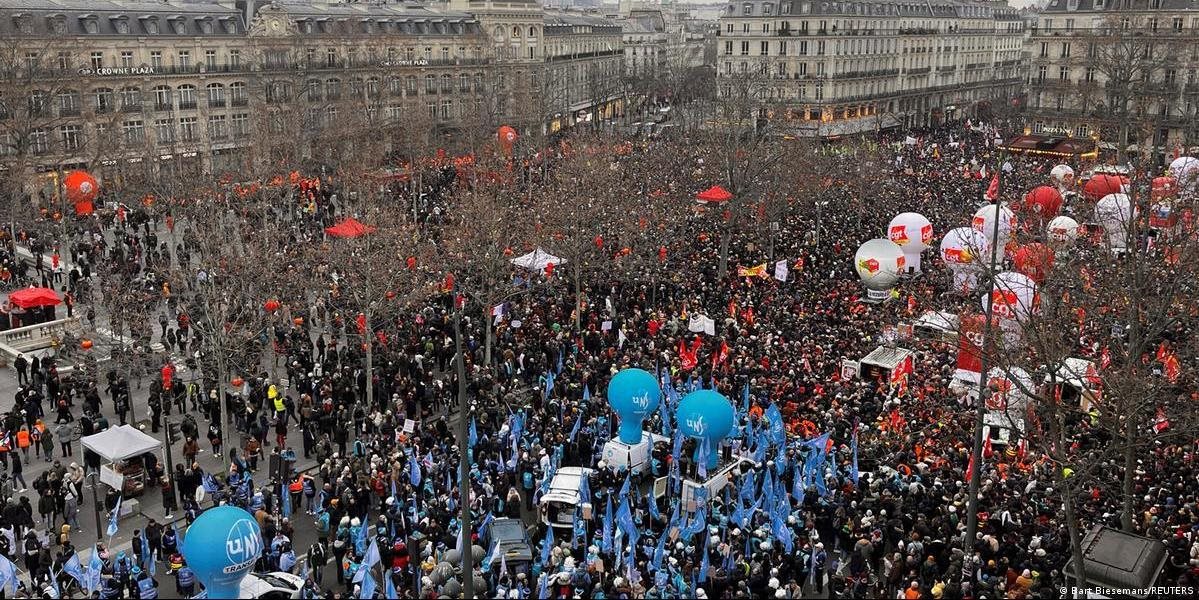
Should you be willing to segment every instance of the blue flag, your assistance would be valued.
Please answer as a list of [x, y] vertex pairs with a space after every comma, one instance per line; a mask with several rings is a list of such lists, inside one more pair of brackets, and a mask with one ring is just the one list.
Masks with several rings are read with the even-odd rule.
[[372, 538], [371, 542], [362, 560], [362, 567], [369, 570], [371, 568], [380, 561], [381, 558], [377, 543], [377, 540]]
[[8, 594], [15, 596], [18, 582], [17, 569], [14, 563], [0, 554], [0, 588], [8, 588]]
[[555, 383], [555, 375], [551, 372], [547, 372], [545, 376], [545, 386], [543, 396], [543, 400], [548, 400], [552, 393]]
[[364, 523], [359, 527], [355, 541], [356, 550], [360, 556], [367, 550], [367, 540], [368, 536], [367, 532], [368, 526]]
[[631, 487], [631, 470], [626, 474], [626, 478], [619, 492], [619, 496], [623, 498], [627, 497], [630, 491]]
[[548, 598], [549, 597], [547, 593], [548, 585], [551, 575], [543, 572], [540, 576], [540, 581], [538, 593], [537, 597], [539, 600]]
[[202, 477], [201, 484], [206, 493], [211, 494], [215, 493], [219, 490], [219, 486], [212, 475], [209, 473], [203, 473]]
[[586, 504], [591, 503], [591, 495], [589, 487], [589, 476], [585, 474], [580, 478], [580, 485], [579, 489], [580, 499], [580, 504]]
[[416, 460], [415, 453], [409, 455], [409, 481], [412, 486], [419, 486], [422, 478], [420, 466]]
[[576, 418], [573, 426], [569, 436], [569, 442], [574, 443], [579, 432], [583, 416], [581, 412]]
[[858, 454], [858, 442], [857, 429], [855, 425], [855, 428], [851, 438], [851, 443], [852, 461], [850, 467], [850, 477], [856, 487], [859, 481]]
[[142, 553], [144, 558], [145, 566], [152, 576], [156, 574], [156, 562], [152, 554], [147, 535], [144, 531], [141, 537]]
[[796, 504], [802, 507], [805, 494], [802, 482], [803, 477], [801, 473], [798, 464], [793, 471], [793, 475], [792, 496]]
[[706, 480], [708, 473], [707, 469], [710, 453], [710, 449], [708, 440], [705, 436], [700, 442], [696, 454], [697, 472], [701, 480]]
[[120, 511], [123, 499], [123, 495], [118, 496], [118, 501], [110, 516], [110, 517], [106, 533], [109, 538], [113, 537], [118, 531], [118, 523]]
[[469, 426], [468, 439], [468, 444], [471, 448], [476, 445], [478, 441], [478, 436], [477, 429], [476, 420], [474, 416], [472, 416]]
[[291, 495], [289, 491], [287, 483], [284, 481], [281, 485], [281, 492], [282, 500], [281, 505], [282, 516], [286, 518], [290, 517], [292, 511], [291, 500]]
[[654, 572], [659, 570], [665, 553], [665, 544], [667, 540], [669, 530], [663, 531], [655, 548], [650, 565], [650, 571]]
[[617, 513], [617, 522], [619, 527], [630, 540], [634, 546], [640, 535], [632, 518], [631, 510], [628, 496], [624, 496]]
[[775, 444], [784, 444], [786, 440], [786, 432], [782, 415], [777, 405], [772, 403], [765, 411], [765, 416], [769, 422], [769, 434], [771, 442]]
[[611, 551], [613, 543], [613, 513], [611, 495], [607, 496], [607, 504], [605, 518], [603, 524], [601, 543], [601, 550], [606, 553]]
[[72, 555], [70, 559], [64, 564], [62, 571], [73, 578], [82, 589], [88, 589], [88, 584], [89, 580], [83, 570], [77, 553]]
[[384, 574], [385, 586], [385, 590], [384, 592], [386, 600], [398, 600], [398, 594], [394, 584], [393, 579], [389, 572]]
[[370, 574], [369, 569], [361, 568], [360, 566], [360, 572], [364, 572], [365, 574], [361, 583], [361, 588], [359, 598], [362, 599], [368, 599], [373, 598], [374, 592], [376, 588], [376, 583], [372, 575]]
[[540, 558], [540, 563], [544, 568], [548, 563], [551, 550], [555, 543], [553, 531], [553, 527], [547, 527], [546, 535], [543, 541]]
[[653, 496], [653, 492], [651, 489], [647, 494], [648, 511], [651, 518], [656, 521], [661, 517], [655, 498]]
[[561, 374], [564, 368], [564, 352], [559, 349], [557, 356], [556, 374], [559, 375]]
[[591, 398], [591, 394], [590, 389], [588, 384], [585, 383], [582, 398], [583, 403], [589, 402]]
[[701, 581], [707, 582], [709, 578], [710, 563], [709, 552], [710, 541], [712, 536], [704, 535], [704, 543], [703, 554], [701, 563], [699, 576]]
[[89, 595], [99, 588], [101, 582], [103, 566], [103, 562], [98, 553], [98, 548], [94, 544], [86, 574], [88, 578], [88, 584], [85, 586], [88, 590]]

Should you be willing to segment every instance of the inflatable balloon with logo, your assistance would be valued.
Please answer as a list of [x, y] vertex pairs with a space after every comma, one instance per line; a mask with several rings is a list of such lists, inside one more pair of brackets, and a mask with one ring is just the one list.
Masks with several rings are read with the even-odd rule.
[[187, 563], [204, 586], [208, 598], [240, 598], [240, 583], [247, 573], [252, 569], [263, 550], [263, 541], [260, 528], [253, 515], [243, 509], [225, 505], [203, 511], [187, 530], [182, 546], [182, 553]]
[[713, 390], [704, 389], [691, 392], [680, 401], [676, 413], [676, 419], [682, 434], [701, 442], [696, 449], [695, 457], [698, 463], [703, 446], [702, 442], [706, 440], [708, 449], [706, 465], [708, 469], [715, 469], [719, 461], [718, 445], [732, 430], [735, 413], [733, 407], [728, 398]]
[[942, 240], [940, 247], [941, 256], [952, 275], [952, 289], [963, 293], [967, 293], [974, 290], [977, 285], [978, 276], [982, 271], [982, 261], [986, 240], [983, 234], [969, 227], [961, 227], [949, 230]]
[[1073, 186], [1075, 175], [1073, 169], [1068, 165], [1060, 164], [1053, 167], [1050, 174], [1052, 178], [1060, 188], [1067, 189]]
[[626, 444], [639, 444], [642, 439], [642, 424], [645, 418], [656, 410], [661, 399], [661, 392], [656, 379], [651, 373], [641, 369], [631, 368], [619, 371], [608, 383], [607, 396], [610, 405], [620, 420], [618, 433], [620, 441]]
[[890, 296], [890, 292], [898, 280], [905, 267], [906, 259], [900, 246], [888, 239], [871, 239], [861, 245], [855, 253], [854, 262], [855, 269], [867, 291], [867, 298], [872, 301], [886, 301]]
[[1047, 226], [1047, 238], [1051, 243], [1060, 244], [1070, 244], [1077, 240], [1080, 232], [1080, 228], [1079, 223], [1074, 219], [1065, 215], [1060, 215], [1050, 220]]
[[888, 230], [889, 240], [900, 246], [905, 258], [905, 266], [915, 273], [921, 273], [921, 253], [928, 248], [933, 236], [933, 229], [929, 220], [921, 214], [913, 212], [905, 212], [898, 215], [891, 220]]

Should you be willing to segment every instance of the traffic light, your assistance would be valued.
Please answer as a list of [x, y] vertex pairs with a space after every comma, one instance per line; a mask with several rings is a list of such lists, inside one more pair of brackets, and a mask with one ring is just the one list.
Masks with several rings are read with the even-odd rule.
[[173, 444], [181, 439], [181, 432], [179, 423], [168, 421], [167, 425], [168, 443]]

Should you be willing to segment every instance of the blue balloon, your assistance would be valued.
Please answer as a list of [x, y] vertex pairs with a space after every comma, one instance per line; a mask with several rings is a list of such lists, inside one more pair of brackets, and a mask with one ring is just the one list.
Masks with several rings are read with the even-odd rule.
[[239, 583], [252, 568], [263, 551], [263, 541], [260, 528], [253, 515], [243, 509], [231, 506], [218, 506], [202, 512], [188, 529], [182, 547], [182, 553], [188, 565], [203, 584], [209, 598], [240, 598]]
[[732, 429], [735, 415], [731, 402], [723, 395], [713, 390], [703, 389], [691, 392], [681, 399], [676, 412], [676, 422], [684, 435], [701, 441], [701, 447], [697, 448], [696, 454], [697, 460], [702, 449], [702, 442], [707, 440], [707, 468], [712, 469], [717, 466], [719, 457], [718, 447], [721, 440], [728, 436]]
[[621, 370], [608, 383], [607, 396], [610, 405], [620, 419], [619, 438], [625, 444], [636, 444], [642, 441], [642, 423], [647, 416], [656, 410], [661, 399], [661, 392], [656, 378], [650, 373], [641, 369], [632, 368]]

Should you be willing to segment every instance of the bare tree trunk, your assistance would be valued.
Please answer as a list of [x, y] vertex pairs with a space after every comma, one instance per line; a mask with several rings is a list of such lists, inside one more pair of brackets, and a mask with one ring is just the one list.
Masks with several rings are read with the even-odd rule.
[[724, 280], [728, 271], [728, 263], [731, 241], [731, 237], [732, 233], [730, 228], [725, 227], [721, 235], [718, 272], [718, 280]]
[[461, 308], [456, 308], [454, 312], [454, 336], [456, 355], [455, 361], [458, 380], [458, 399], [459, 419], [456, 435], [460, 454], [459, 465], [460, 525], [462, 579], [463, 599], [475, 599], [473, 575], [473, 557], [471, 539], [471, 532], [473, 525], [470, 509], [470, 502], [468, 430], [468, 422], [470, 418], [470, 410], [467, 396], [466, 377], [462, 344], [461, 321]]
[[492, 350], [494, 331], [494, 327], [493, 323], [494, 317], [491, 313], [491, 307], [484, 305], [482, 309], [483, 313], [483, 322], [486, 328], [485, 341], [485, 349], [484, 360], [485, 366], [489, 368], [492, 364]]
[[1134, 487], [1135, 472], [1137, 467], [1137, 462], [1135, 450], [1136, 434], [1136, 428], [1135, 421], [1131, 419], [1126, 419], [1124, 424], [1125, 432], [1123, 455], [1122, 497], [1122, 501], [1120, 517], [1122, 530], [1133, 533]]
[[373, 402], [374, 395], [373, 384], [373, 344], [371, 338], [372, 327], [370, 315], [370, 309], [363, 312], [365, 325], [363, 335], [363, 343], [365, 355], [365, 377], [366, 381], [365, 388], [365, 393], [366, 405], [368, 413], [373, 410], [374, 405]]

